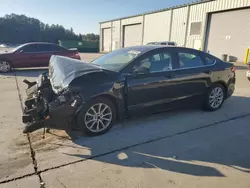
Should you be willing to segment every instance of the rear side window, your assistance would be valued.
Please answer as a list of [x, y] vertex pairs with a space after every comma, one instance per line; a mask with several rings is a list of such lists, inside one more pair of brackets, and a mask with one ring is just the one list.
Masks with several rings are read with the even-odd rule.
[[51, 51], [50, 48], [51, 45], [44, 44], [40, 44], [36, 46], [38, 47], [37, 48], [39, 52], [47, 52]]
[[197, 67], [204, 66], [204, 62], [202, 61], [201, 57], [194, 53], [178, 53], [179, 59], [180, 68], [193, 68]]
[[44, 44], [33, 44], [26, 46], [21, 49], [21, 51], [23, 51], [25, 53], [43, 52], [50, 52], [61, 51], [65, 51], [66, 49], [62, 47], [56, 45]]
[[160, 61], [161, 59], [160, 54], [156, 54], [152, 56], [151, 60], [154, 61]]
[[50, 45], [50, 50], [53, 51], [65, 51], [66, 49], [62, 47], [55, 45]]
[[212, 56], [205, 55], [204, 57], [205, 61], [205, 64], [208, 65], [212, 65], [216, 63], [216, 58]]

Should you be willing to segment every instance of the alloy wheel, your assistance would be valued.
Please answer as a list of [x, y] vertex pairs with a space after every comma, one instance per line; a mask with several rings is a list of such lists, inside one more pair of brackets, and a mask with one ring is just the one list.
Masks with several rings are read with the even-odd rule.
[[112, 120], [112, 112], [111, 108], [107, 105], [103, 103], [99, 103], [92, 105], [87, 111], [84, 118], [86, 127], [92, 132], [100, 132], [107, 128], [110, 124]]
[[9, 63], [5, 61], [0, 61], [0, 72], [6, 72], [10, 71], [11, 67]]
[[224, 97], [224, 92], [222, 88], [220, 87], [215, 87], [212, 91], [209, 96], [209, 105], [214, 109], [218, 108], [223, 103]]

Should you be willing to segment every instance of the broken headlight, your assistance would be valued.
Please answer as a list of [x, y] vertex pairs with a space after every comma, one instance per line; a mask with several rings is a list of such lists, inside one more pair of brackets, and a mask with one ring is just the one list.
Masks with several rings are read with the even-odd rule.
[[57, 99], [60, 104], [69, 103], [71, 106], [76, 107], [80, 102], [81, 104], [82, 100], [80, 96], [79, 95], [68, 90], [66, 91], [64, 91], [60, 96], [59, 95]]

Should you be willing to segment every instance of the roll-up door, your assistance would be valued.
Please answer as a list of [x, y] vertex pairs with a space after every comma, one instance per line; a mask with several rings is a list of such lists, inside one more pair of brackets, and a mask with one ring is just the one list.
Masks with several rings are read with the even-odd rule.
[[250, 47], [250, 8], [246, 9], [236, 10], [231, 11], [216, 13], [211, 14], [210, 19], [208, 26], [208, 30], [206, 46], [206, 51], [208, 51], [212, 54], [220, 58], [222, 54], [227, 54], [232, 58], [228, 58], [234, 61], [243, 61], [244, 59], [246, 49]]
[[111, 51], [111, 28], [107, 28], [103, 29], [103, 51], [107, 52]]
[[132, 25], [125, 25], [124, 28], [124, 41], [123, 45], [124, 47], [133, 46], [141, 45], [142, 43], [142, 24], [136, 24]]

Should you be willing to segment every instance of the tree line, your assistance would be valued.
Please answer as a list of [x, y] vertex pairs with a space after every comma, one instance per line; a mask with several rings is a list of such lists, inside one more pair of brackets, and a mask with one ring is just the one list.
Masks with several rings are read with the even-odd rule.
[[73, 29], [65, 29], [62, 25], [54, 24], [50, 25], [46, 24], [35, 18], [28, 17], [24, 15], [11, 14], [9, 15], [5, 15], [4, 17], [0, 17], [0, 43], [5, 43], [20, 44], [30, 42], [47, 42], [58, 43], [58, 40], [74, 40], [95, 41], [99, 41], [99, 36], [92, 33], [84, 35], [80, 34], [78, 35], [74, 33]]

